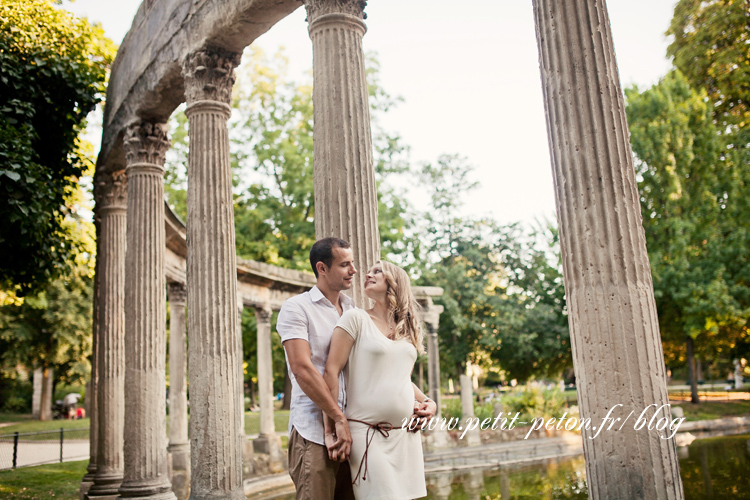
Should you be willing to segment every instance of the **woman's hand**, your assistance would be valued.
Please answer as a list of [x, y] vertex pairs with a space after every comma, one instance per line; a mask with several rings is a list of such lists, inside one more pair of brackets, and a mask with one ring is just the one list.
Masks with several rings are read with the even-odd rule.
[[409, 427], [412, 432], [416, 432], [423, 429], [435, 415], [437, 411], [437, 406], [435, 402], [429, 399], [427, 399], [421, 403], [415, 400], [414, 412], [410, 420], [416, 423], [413, 428]]

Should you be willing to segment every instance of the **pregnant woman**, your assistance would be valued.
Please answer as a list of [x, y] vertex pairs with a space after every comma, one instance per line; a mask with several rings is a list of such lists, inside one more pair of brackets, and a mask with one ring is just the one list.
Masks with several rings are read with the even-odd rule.
[[[421, 435], [402, 428], [403, 422], [414, 414], [425, 417], [434, 415], [437, 406], [411, 382], [411, 373], [418, 354], [424, 351], [422, 330], [418, 315], [419, 307], [412, 293], [408, 274], [402, 269], [390, 263], [382, 261], [376, 263], [367, 273], [364, 293], [376, 303], [370, 310], [354, 309], [344, 312], [334, 330], [324, 376], [332, 394], [338, 394], [339, 374], [343, 369], [345, 373], [347, 400], [345, 411], [348, 418], [353, 441], [349, 458], [355, 496], [358, 500], [373, 499], [407, 500], [426, 496]], [[333, 423], [325, 419], [327, 439], [331, 438]], [[342, 459], [335, 450], [328, 450], [332, 460]]]

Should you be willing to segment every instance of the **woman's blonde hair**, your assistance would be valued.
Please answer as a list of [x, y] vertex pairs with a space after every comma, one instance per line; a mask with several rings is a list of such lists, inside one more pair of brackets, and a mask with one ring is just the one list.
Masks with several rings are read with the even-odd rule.
[[389, 310], [389, 319], [395, 323], [394, 334], [394, 340], [408, 338], [420, 354], [425, 352], [423, 344], [423, 332], [421, 324], [421, 307], [414, 297], [411, 288], [411, 281], [407, 272], [401, 268], [387, 261], [379, 261], [387, 284], [386, 298]]

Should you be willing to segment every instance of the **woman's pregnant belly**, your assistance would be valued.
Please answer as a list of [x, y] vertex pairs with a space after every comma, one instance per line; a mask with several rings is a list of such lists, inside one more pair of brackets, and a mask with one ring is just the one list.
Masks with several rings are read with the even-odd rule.
[[411, 381], [405, 383], [393, 384], [378, 384], [374, 383], [350, 385], [347, 389], [347, 403], [346, 414], [348, 418], [364, 421], [373, 424], [381, 422], [389, 422], [395, 427], [401, 427], [404, 420], [409, 418], [413, 414], [414, 402], [414, 395]]

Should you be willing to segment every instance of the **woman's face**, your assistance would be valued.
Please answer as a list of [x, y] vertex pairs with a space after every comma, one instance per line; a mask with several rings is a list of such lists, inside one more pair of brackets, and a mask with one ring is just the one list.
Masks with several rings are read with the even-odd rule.
[[365, 295], [374, 300], [385, 296], [388, 288], [385, 277], [383, 272], [381, 263], [377, 263], [368, 270], [364, 287]]

